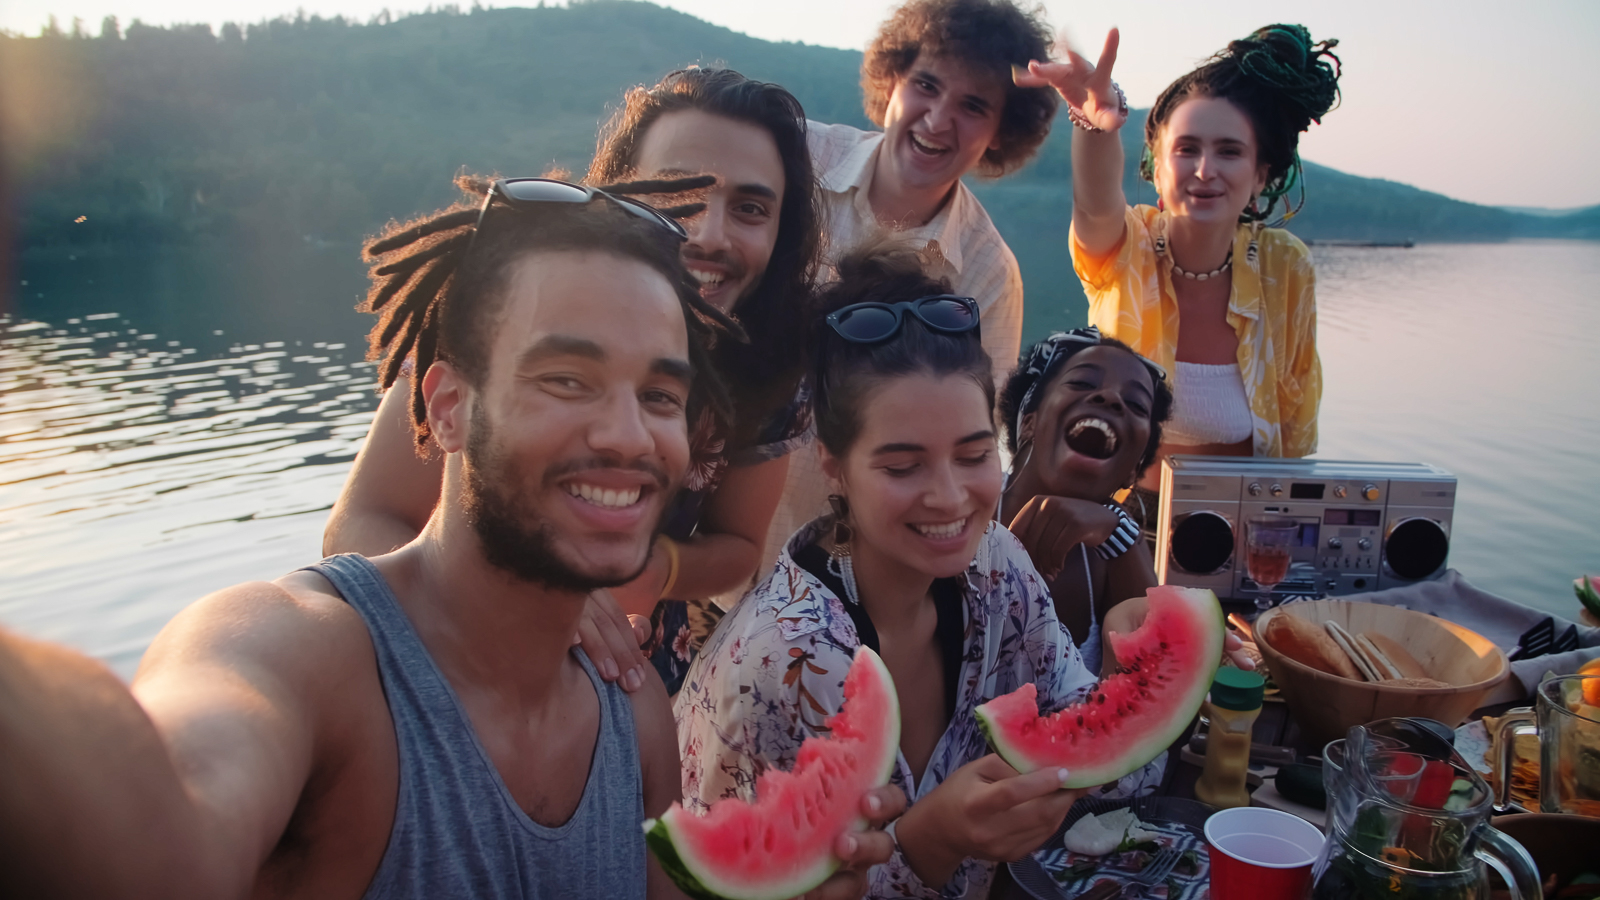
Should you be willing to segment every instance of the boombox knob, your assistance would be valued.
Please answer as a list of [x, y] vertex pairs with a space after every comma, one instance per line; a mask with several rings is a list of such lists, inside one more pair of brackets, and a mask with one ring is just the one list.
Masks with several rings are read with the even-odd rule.
[[1330, 537], [1327, 542], [1328, 549], [1342, 549], [1342, 539], [1338, 537]]
[[1269, 488], [1269, 492], [1275, 497], [1280, 497], [1283, 493], [1283, 488], [1281, 484], [1275, 483]]
[[1374, 501], [1378, 499], [1380, 495], [1380, 491], [1378, 487], [1372, 484], [1368, 484], [1363, 488], [1362, 495], [1367, 501]]
[[1347, 496], [1347, 488], [1343, 485], [1336, 485], [1333, 490], [1333, 497], [1341, 499]]
[[1259, 496], [1263, 490], [1262, 485], [1258, 482], [1253, 482], [1248, 487], [1248, 491], [1251, 496]]
[[1362, 550], [1370, 550], [1372, 546], [1372, 541], [1368, 538], [1363, 537], [1358, 540], [1357, 543], [1358, 548]]

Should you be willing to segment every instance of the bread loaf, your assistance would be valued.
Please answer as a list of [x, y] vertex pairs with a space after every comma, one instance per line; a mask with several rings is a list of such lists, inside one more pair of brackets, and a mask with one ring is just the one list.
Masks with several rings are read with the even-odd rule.
[[1359, 681], [1364, 679], [1346, 653], [1334, 642], [1320, 625], [1303, 620], [1284, 609], [1272, 615], [1264, 636], [1267, 643], [1289, 658], [1323, 672]]

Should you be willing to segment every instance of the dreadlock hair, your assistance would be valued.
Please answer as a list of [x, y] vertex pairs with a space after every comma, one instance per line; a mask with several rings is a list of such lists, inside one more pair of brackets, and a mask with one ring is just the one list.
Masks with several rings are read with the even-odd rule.
[[891, 94], [921, 54], [951, 59], [996, 78], [1006, 97], [1000, 113], [996, 147], [985, 151], [975, 169], [980, 175], [997, 178], [1019, 168], [1035, 155], [1049, 133], [1059, 100], [1053, 88], [1023, 88], [1013, 84], [1012, 67], [1048, 59], [1053, 39], [1041, 6], [1025, 10], [1009, 0], [910, 0], [895, 10], [864, 53], [861, 76], [865, 114], [874, 123], [882, 127]]
[[[862, 413], [871, 392], [886, 380], [917, 374], [938, 376], [966, 375], [984, 391], [987, 409], [992, 410], [994, 402], [992, 363], [975, 329], [958, 335], [932, 331], [913, 315], [903, 315], [899, 332], [885, 341], [869, 344], [846, 341], [819, 315], [812, 326], [812, 405], [818, 441], [835, 457], [844, 457], [858, 437], [863, 426]], [[856, 249], [838, 263], [838, 280], [824, 289], [820, 304], [827, 313], [861, 301], [890, 303], [950, 293], [949, 281], [927, 276], [923, 256], [904, 245], [879, 240]]]
[[[1021, 449], [1021, 437], [1016, 431], [1021, 417], [1037, 409], [1046, 397], [1045, 386], [1051, 383], [1074, 355], [1090, 347], [1099, 346], [1116, 348], [1137, 357], [1137, 352], [1126, 343], [1113, 337], [1100, 336], [1097, 343], [1063, 343], [1041, 372], [1033, 374], [1025, 362], [1011, 372], [999, 394], [997, 415], [1004, 431], [1007, 450], [1015, 460]], [[1135, 477], [1139, 479], [1155, 460], [1163, 432], [1163, 424], [1171, 418], [1174, 396], [1170, 385], [1165, 378], [1153, 379], [1153, 396], [1149, 415], [1150, 427], [1149, 439], [1136, 468]], [[1020, 406], [1033, 385], [1042, 385], [1027, 400], [1026, 408]], [[1032, 356], [1036, 348], [1046, 342], [1042, 341], [1022, 354], [1025, 361]]]
[[[1293, 217], [1304, 204], [1303, 172], [1297, 150], [1299, 135], [1337, 106], [1340, 95], [1338, 81], [1343, 69], [1339, 58], [1330, 51], [1339, 44], [1336, 38], [1313, 43], [1306, 27], [1294, 24], [1275, 24], [1259, 29], [1246, 38], [1235, 41], [1198, 68], [1179, 78], [1161, 93], [1145, 120], [1145, 149], [1139, 169], [1143, 179], [1154, 182], [1154, 152], [1160, 133], [1176, 108], [1189, 99], [1200, 97], [1225, 99], [1243, 112], [1250, 122], [1256, 138], [1258, 161], [1267, 165], [1267, 183], [1259, 197], [1267, 202], [1263, 208], [1246, 207], [1241, 222], [1266, 221], [1281, 198], [1285, 203], [1284, 222]], [[1286, 195], [1299, 183], [1300, 197], [1292, 209]]]
[[635, 87], [626, 93], [623, 105], [602, 129], [586, 180], [595, 184], [633, 176], [647, 132], [665, 114], [692, 109], [758, 127], [771, 134], [779, 154], [785, 180], [775, 245], [764, 272], [748, 296], [739, 298], [731, 312], [751, 339], [746, 343], [719, 342], [712, 358], [730, 385], [737, 417], [731, 447], [748, 446], [774, 413], [792, 401], [805, 365], [803, 346], [794, 336], [803, 334], [813, 305], [812, 290], [821, 243], [821, 205], [806, 135], [806, 117], [799, 100], [779, 85], [751, 80], [733, 69], [693, 67], [671, 72], [651, 88]]
[[[709, 362], [710, 349], [720, 336], [745, 339], [738, 326], [699, 297], [698, 285], [682, 264], [678, 239], [659, 226], [621, 209], [615, 202], [598, 197], [587, 203], [542, 203], [526, 207], [492, 202], [475, 229], [492, 180], [462, 175], [455, 180], [468, 198], [432, 215], [404, 223], [393, 223], [363, 247], [372, 284], [360, 310], [379, 315], [369, 335], [368, 358], [379, 362], [379, 390], [389, 389], [411, 361], [411, 411], [418, 452], [424, 452], [431, 437], [422, 387], [424, 374], [436, 360], [447, 360], [474, 385], [483, 384], [496, 314], [502, 306], [512, 265], [531, 253], [546, 251], [602, 251], [644, 263], [668, 279], [682, 306], [688, 334], [689, 361], [695, 374], [687, 411], [692, 428], [702, 413], [711, 413], [725, 428], [732, 415], [726, 389]], [[624, 183], [601, 188], [612, 193], [682, 195], [715, 183], [709, 176], [685, 179]], [[662, 210], [667, 213], [692, 214], [704, 206], [693, 204]]]

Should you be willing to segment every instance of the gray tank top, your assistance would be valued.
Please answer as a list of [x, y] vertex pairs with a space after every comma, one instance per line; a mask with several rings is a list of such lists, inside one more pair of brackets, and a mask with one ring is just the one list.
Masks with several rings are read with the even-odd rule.
[[308, 568], [327, 578], [369, 627], [398, 742], [400, 778], [395, 820], [386, 852], [364, 897], [373, 900], [393, 898], [469, 898], [491, 900], [518, 898], [643, 898], [645, 894], [645, 847], [640, 825], [644, 817], [641, 769], [631, 703], [619, 687], [603, 682], [580, 650], [573, 650], [594, 685], [600, 701], [599, 733], [582, 799], [570, 820], [556, 828], [532, 821], [517, 804], [478, 739], [457, 696], [435, 664], [377, 569], [363, 556], [341, 554]]

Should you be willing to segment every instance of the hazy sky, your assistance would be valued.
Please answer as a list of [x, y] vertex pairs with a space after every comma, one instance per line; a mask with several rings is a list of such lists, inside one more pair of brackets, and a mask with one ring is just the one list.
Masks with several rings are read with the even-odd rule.
[[[1148, 106], [1163, 86], [1203, 57], [1261, 25], [1283, 20], [1305, 23], [1315, 38], [1338, 37], [1345, 66], [1344, 103], [1301, 141], [1304, 157], [1356, 174], [1388, 178], [1483, 204], [1564, 207], [1600, 204], [1600, 169], [1593, 149], [1600, 145], [1600, 78], [1593, 59], [1600, 37], [1600, 3], [1595, 0], [1539, 0], [1515, 5], [1499, 0], [1239, 0], [1205, 3], [1188, 0], [1119, 0], [1107, 4], [1046, 0], [1051, 24], [1067, 31], [1093, 59], [1109, 26], [1121, 26], [1124, 41], [1116, 75], [1134, 105]], [[368, 18], [386, 6], [396, 12], [428, 5], [410, 0], [231, 0], [227, 4], [198, 0], [0, 0], [0, 29], [34, 34], [52, 13], [66, 29], [77, 16], [93, 32], [106, 14], [149, 23], [259, 21], [302, 8], [308, 13]], [[669, 0], [663, 4], [755, 37], [861, 49], [894, 0]]]

